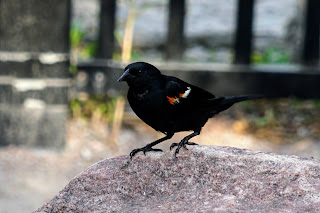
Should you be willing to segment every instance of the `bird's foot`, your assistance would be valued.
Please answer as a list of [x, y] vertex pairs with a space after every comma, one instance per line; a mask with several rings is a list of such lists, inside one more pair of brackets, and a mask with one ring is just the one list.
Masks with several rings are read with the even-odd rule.
[[[191, 142], [187, 141], [189, 142], [183, 143], [183, 148], [187, 149], [188, 150], [186, 146], [187, 145], [199, 145], [197, 143]], [[181, 142], [179, 143], [172, 143], [170, 147], [170, 151], [171, 150], [175, 147], [179, 145]]]
[[199, 145], [197, 144], [196, 143], [183, 140], [179, 143], [172, 143], [170, 147], [170, 151], [171, 150], [175, 147], [177, 146], [177, 148], [176, 148], [174, 156], [176, 157], [176, 156], [179, 152], [182, 147], [186, 149], [187, 150], [189, 149], [185, 146], [188, 145]]
[[130, 160], [132, 160], [132, 157], [137, 154], [137, 153], [142, 151], [144, 154], [145, 156], [146, 154], [146, 152], [154, 151], [155, 152], [164, 152], [160, 149], [154, 149], [151, 147], [147, 145], [148, 146], [142, 147], [144, 148], [139, 148], [135, 149], [130, 152]]

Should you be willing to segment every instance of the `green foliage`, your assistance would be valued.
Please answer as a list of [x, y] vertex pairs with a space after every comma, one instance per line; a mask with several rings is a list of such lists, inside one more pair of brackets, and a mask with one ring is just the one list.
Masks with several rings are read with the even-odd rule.
[[92, 58], [96, 55], [98, 48], [97, 42], [90, 42], [88, 43], [83, 46], [82, 47], [80, 53], [80, 57], [87, 58]]
[[244, 102], [237, 105], [241, 109], [238, 114], [242, 119], [246, 121], [248, 125], [247, 129], [258, 134], [263, 137], [268, 137], [268, 140], [272, 140], [278, 142], [284, 141], [284, 137], [287, 140], [293, 137], [306, 137], [304, 136], [299, 136], [298, 132], [300, 128], [308, 129], [309, 136], [316, 137], [320, 135], [319, 121], [320, 107], [320, 99], [311, 100], [289, 99], [274, 99], [270, 100], [264, 99], [259, 100]]
[[264, 127], [268, 125], [267, 119], [264, 117], [258, 117], [253, 120], [253, 124], [257, 127], [262, 128], [260, 127]]
[[71, 75], [75, 75], [77, 72], [77, 66], [73, 64], [70, 64], [69, 68], [69, 72]]
[[[143, 56], [140, 51], [136, 49], [132, 49], [131, 55], [131, 59], [129, 60], [135, 61], [139, 61], [143, 59]], [[115, 60], [119, 60], [120, 62], [121, 58], [121, 54], [120, 52], [116, 52], [116, 50], [113, 54], [113, 59]]]
[[70, 101], [70, 109], [72, 116], [72, 118], [77, 119], [81, 118], [86, 120], [91, 119], [94, 117], [99, 119], [100, 120], [108, 122], [112, 122], [114, 115], [116, 104], [116, 102], [119, 97], [110, 98], [110, 97], [100, 95], [98, 96], [93, 96], [89, 98], [86, 99], [82, 98], [76, 98]]
[[320, 109], [320, 99], [317, 99], [313, 100], [313, 103], [314, 107]]
[[136, 49], [132, 49], [131, 56], [131, 60], [134, 61], [138, 61], [142, 59], [143, 57], [140, 51]]
[[258, 52], [253, 53], [252, 58], [253, 63], [258, 64], [285, 64], [290, 62], [290, 58], [288, 54], [284, 51], [276, 47], [270, 47], [265, 50], [262, 53]]
[[73, 48], [77, 48], [81, 43], [86, 33], [80, 28], [79, 24], [74, 24], [76, 25], [71, 26], [70, 33], [70, 39], [71, 47]]
[[94, 57], [97, 51], [97, 48], [98, 46], [96, 41], [92, 41], [92, 42], [85, 41], [85, 37], [87, 33], [81, 29], [80, 24], [74, 24], [71, 28], [69, 33], [71, 46], [71, 52], [75, 58], [90, 58]]
[[275, 113], [273, 109], [269, 109], [264, 112], [264, 116], [262, 117], [257, 117], [257, 118], [253, 120], [254, 125], [256, 125], [258, 127], [263, 127], [267, 126], [274, 127], [278, 125], [278, 122], [275, 116]]

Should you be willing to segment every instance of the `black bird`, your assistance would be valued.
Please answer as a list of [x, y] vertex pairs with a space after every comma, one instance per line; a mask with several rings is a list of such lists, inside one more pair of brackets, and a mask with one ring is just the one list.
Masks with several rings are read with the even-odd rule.
[[165, 134], [166, 136], [146, 145], [145, 147], [134, 149], [130, 154], [130, 158], [140, 151], [144, 153], [151, 151], [163, 151], [160, 149], [151, 148], [155, 145], [171, 138], [176, 132], [187, 131], [193, 131], [193, 133], [185, 137], [178, 143], [174, 143], [170, 146], [170, 150], [177, 145], [174, 156], [179, 152], [182, 146], [187, 149], [185, 145], [197, 145], [189, 140], [193, 137], [200, 134], [201, 129], [211, 117], [229, 108], [235, 103], [246, 100], [259, 98], [261, 96], [249, 95], [233, 97], [218, 97], [196, 86], [190, 84], [175, 77], [163, 75], [155, 66], [144, 62], [135, 62], [127, 66], [123, 74], [117, 81], [126, 81], [129, 87], [127, 98], [131, 107], [138, 117], [154, 129]]

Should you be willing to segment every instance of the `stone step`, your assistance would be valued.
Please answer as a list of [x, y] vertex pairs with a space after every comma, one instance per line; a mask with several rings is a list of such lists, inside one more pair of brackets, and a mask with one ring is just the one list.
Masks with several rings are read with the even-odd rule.
[[11, 145], [22, 145], [30, 147], [48, 147], [58, 149], [63, 148], [65, 143], [65, 123], [67, 118], [68, 110], [65, 105], [51, 105], [31, 104], [25, 105], [18, 105], [0, 104], [0, 146]]
[[69, 88], [71, 84], [70, 79], [24, 79], [5, 77], [0, 77], [0, 103], [13, 104], [23, 104], [29, 99], [36, 99], [42, 101], [46, 104], [67, 104], [69, 95]]

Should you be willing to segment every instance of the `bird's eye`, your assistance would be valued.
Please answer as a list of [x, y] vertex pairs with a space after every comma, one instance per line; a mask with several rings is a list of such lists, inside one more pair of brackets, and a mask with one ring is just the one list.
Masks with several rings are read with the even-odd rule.
[[142, 75], [143, 73], [143, 71], [142, 70], [138, 70], [137, 73], [138, 75]]

